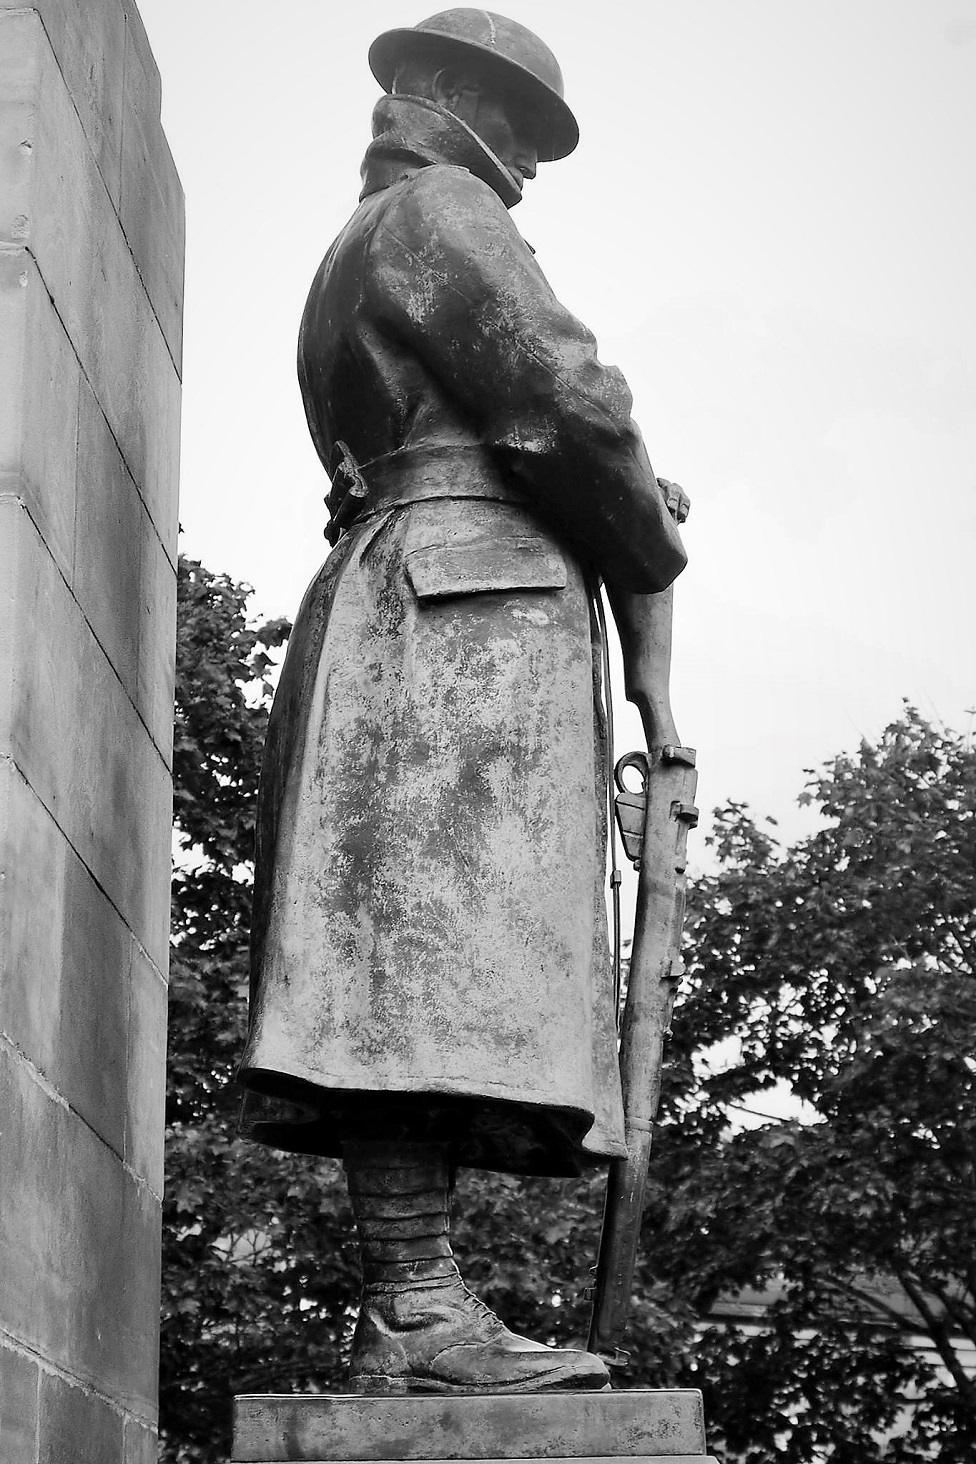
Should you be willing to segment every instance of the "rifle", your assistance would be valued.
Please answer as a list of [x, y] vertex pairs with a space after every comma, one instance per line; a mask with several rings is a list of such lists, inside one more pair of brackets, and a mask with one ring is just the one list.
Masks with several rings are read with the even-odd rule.
[[[630, 1306], [653, 1130], [660, 1099], [663, 1051], [682, 967], [680, 949], [685, 903], [687, 832], [697, 824], [695, 750], [680, 745], [671, 710], [669, 694], [673, 600], [671, 588], [655, 595], [636, 595], [607, 588], [623, 652], [626, 696], [640, 711], [648, 751], [627, 754], [615, 764], [616, 810], [625, 850], [640, 874], [627, 996], [621, 1031], [620, 1061], [627, 1156], [610, 1164], [588, 1348], [611, 1366], [625, 1367], [630, 1355], [616, 1346]], [[639, 793], [627, 791], [623, 777], [629, 767], [638, 771], [643, 783]]]

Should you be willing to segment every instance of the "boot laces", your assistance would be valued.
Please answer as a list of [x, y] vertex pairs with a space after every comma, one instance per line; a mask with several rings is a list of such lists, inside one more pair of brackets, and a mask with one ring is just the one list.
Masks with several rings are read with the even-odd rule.
[[466, 1309], [475, 1313], [479, 1320], [487, 1322], [499, 1328], [504, 1329], [504, 1325], [489, 1305], [469, 1289], [462, 1280], [461, 1289], [463, 1294], [462, 1303]]

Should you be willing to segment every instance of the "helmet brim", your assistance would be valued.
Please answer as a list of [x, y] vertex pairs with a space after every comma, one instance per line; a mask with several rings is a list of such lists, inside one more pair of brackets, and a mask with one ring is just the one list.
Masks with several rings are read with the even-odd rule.
[[566, 156], [574, 150], [579, 140], [579, 128], [571, 109], [555, 91], [526, 68], [502, 55], [490, 47], [439, 31], [399, 28], [382, 33], [371, 45], [367, 56], [371, 72], [384, 91], [390, 91], [397, 67], [404, 61], [434, 49], [443, 52], [446, 59], [461, 62], [475, 56], [498, 75], [508, 86], [523, 92], [539, 119], [539, 135], [535, 138], [540, 162], [554, 161]]

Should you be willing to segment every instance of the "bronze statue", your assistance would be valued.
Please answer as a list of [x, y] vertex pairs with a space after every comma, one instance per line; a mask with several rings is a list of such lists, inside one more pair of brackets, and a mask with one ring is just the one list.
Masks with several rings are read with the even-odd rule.
[[630, 413], [632, 399], [620, 372], [599, 363], [592, 335], [559, 304], [508, 214], [539, 164], [568, 155], [579, 138], [555, 58], [524, 26], [480, 9], [453, 9], [376, 39], [368, 59], [386, 94], [376, 107], [358, 209], [329, 250], [311, 288], [299, 339], [299, 374], [311, 435], [331, 478], [329, 538], [336, 546], [304, 596], [272, 712], [263, 774], [255, 886], [251, 1028], [240, 1072], [252, 1135], [285, 1149], [343, 1157], [359, 1234], [365, 1287], [352, 1351], [351, 1386], [358, 1391], [509, 1391], [606, 1386], [605, 1364], [589, 1352], [553, 1349], [514, 1335], [463, 1285], [449, 1246], [449, 1197], [456, 1165], [565, 1176], [625, 1155], [613, 988], [604, 903], [607, 749], [594, 596], [601, 577], [619, 599], [664, 590], [686, 563], [676, 528]]

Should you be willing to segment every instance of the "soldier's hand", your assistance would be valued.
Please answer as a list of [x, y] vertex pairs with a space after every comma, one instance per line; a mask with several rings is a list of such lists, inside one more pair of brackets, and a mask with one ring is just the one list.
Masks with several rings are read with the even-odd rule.
[[690, 499], [681, 486], [660, 476], [657, 480], [664, 496], [669, 512], [678, 524], [684, 523], [690, 511]]

